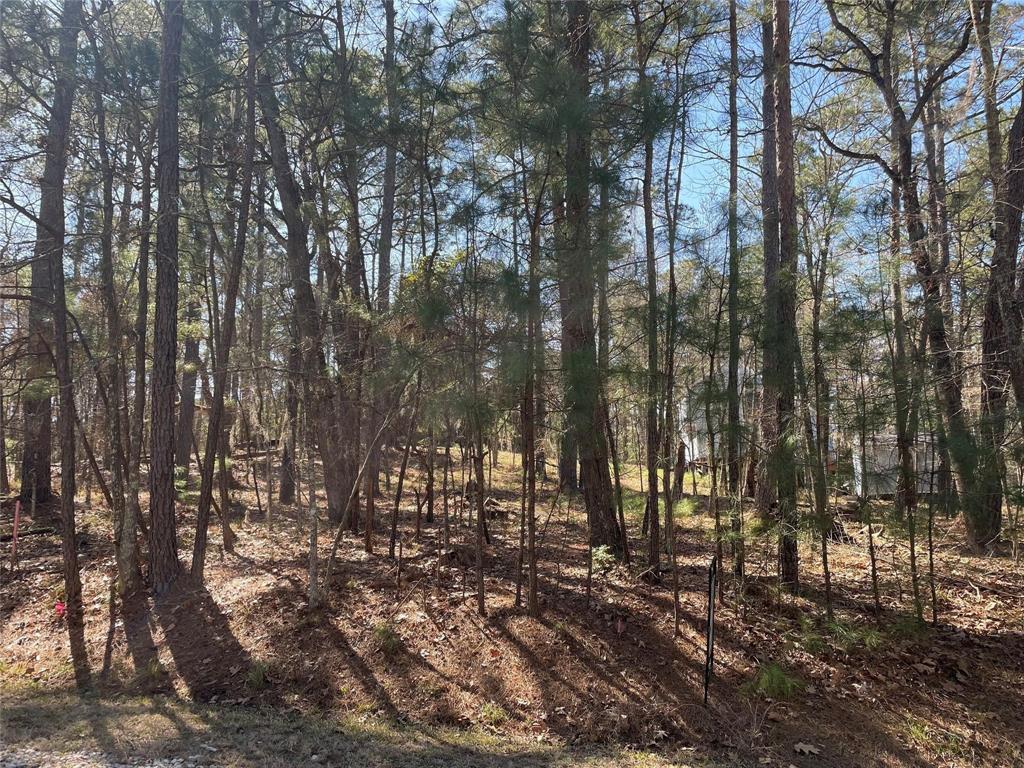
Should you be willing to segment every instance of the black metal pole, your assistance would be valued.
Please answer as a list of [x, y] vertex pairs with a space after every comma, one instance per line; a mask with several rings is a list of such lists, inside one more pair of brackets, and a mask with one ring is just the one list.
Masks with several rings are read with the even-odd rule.
[[714, 555], [709, 566], [708, 585], [708, 601], [706, 635], [706, 654], [704, 678], [704, 705], [706, 706], [708, 702], [709, 687], [713, 671], [714, 657], [714, 632], [715, 598], [718, 567], [717, 555]]

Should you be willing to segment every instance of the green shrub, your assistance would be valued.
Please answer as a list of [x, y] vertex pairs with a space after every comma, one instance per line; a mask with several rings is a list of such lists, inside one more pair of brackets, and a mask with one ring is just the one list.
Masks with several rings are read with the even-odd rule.
[[615, 556], [608, 545], [599, 545], [592, 550], [591, 555], [593, 570], [605, 576], [616, 565], [617, 561]]
[[829, 624], [829, 630], [837, 647], [844, 653], [849, 653], [861, 649], [873, 651], [881, 647], [884, 641], [883, 634], [871, 627], [863, 627], [834, 621]]
[[799, 645], [807, 652], [813, 655], [818, 655], [827, 650], [827, 644], [824, 637], [818, 631], [815, 622], [810, 618], [805, 616], [800, 618]]
[[779, 700], [788, 700], [804, 689], [804, 684], [799, 678], [789, 672], [780, 665], [774, 662], [760, 667], [755, 678], [749, 685], [750, 692], [768, 698]]
[[373, 638], [378, 650], [387, 657], [392, 657], [401, 651], [403, 644], [401, 638], [391, 624], [387, 622], [381, 622], [376, 624], [373, 630]]

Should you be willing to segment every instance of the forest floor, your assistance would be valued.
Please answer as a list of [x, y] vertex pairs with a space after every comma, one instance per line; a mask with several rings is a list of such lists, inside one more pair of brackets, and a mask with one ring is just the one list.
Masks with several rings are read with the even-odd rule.
[[[829, 545], [836, 619], [825, 621], [820, 549], [809, 534], [801, 541], [801, 596], [784, 595], [776, 589], [770, 532], [749, 538], [744, 596], [728, 578], [717, 612], [715, 666], [708, 706], [703, 703], [708, 564], [714, 552], [714, 524], [705, 495], [688, 496], [676, 506], [681, 633], [674, 638], [672, 579], [656, 585], [637, 577], [642, 568], [619, 565], [593, 575], [588, 599], [586, 525], [580, 502], [545, 485], [537, 504], [542, 618], [532, 619], [515, 606], [520, 474], [514, 456], [502, 453], [489, 493], [491, 543], [485, 555], [487, 618], [476, 611], [474, 571], [455, 560], [437, 564], [442, 504], [438, 485], [437, 522], [415, 531], [414, 491], [423, 479], [411, 472], [399, 527], [403, 570], [388, 555], [387, 524], [394, 490], [378, 499], [374, 554], [365, 553], [363, 535], [344, 534], [324, 606], [311, 611], [306, 600], [308, 536], [301, 507], [275, 507], [272, 526], [259, 514], [253, 489], [235, 491], [231, 522], [238, 537], [234, 553], [225, 553], [215, 525], [203, 588], [184, 588], [158, 604], [142, 597], [124, 604], [112, 597], [113, 554], [106, 511], [99, 505], [80, 504], [80, 551], [93, 690], [75, 693], [66, 630], [54, 604], [63, 597], [58, 534], [22, 535], [17, 572], [11, 574], [7, 541], [0, 607], [0, 765], [195, 765], [524, 766], [999, 766], [1024, 765], [1024, 574], [1009, 553], [979, 557], [962, 549], [960, 521], [935, 520], [936, 624], [915, 621], [906, 542], [886, 503], [874, 505], [882, 611], [875, 615], [864, 525], [846, 517], [850, 542]], [[644, 503], [637, 473], [627, 478], [627, 514], [636, 561], [645, 560], [639, 535]], [[458, 495], [449, 506], [454, 552], [471, 553], [475, 533], [460, 523]], [[191, 489], [179, 507], [180, 547], [187, 563], [194, 518]], [[926, 546], [919, 555], [925, 617], [932, 618]], [[35, 520], [22, 518], [22, 534], [54, 525], [42, 509]], [[335, 532], [322, 524], [319, 545], [325, 559]], [[0, 531], [9, 533], [12, 514], [3, 504]]]

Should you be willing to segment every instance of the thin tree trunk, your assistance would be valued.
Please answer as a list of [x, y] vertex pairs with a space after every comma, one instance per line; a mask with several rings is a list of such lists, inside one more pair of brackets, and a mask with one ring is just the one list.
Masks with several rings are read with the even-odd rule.
[[107, 138], [106, 110], [102, 90], [106, 85], [106, 71], [104, 54], [97, 44], [94, 32], [89, 34], [94, 55], [95, 83], [94, 103], [96, 108], [98, 149], [100, 163], [101, 183], [100, 280], [107, 335], [107, 374], [109, 389], [106, 402], [107, 434], [113, 457], [110, 467], [110, 479], [115, 557], [117, 564], [117, 590], [121, 596], [135, 589], [137, 580], [134, 519], [129, 518], [125, 487], [127, 458], [123, 392], [124, 370], [122, 351], [122, 326], [114, 278], [114, 206], [113, 195], [114, 173]]
[[647, 516], [649, 537], [648, 558], [649, 572], [656, 580], [659, 576], [661, 550], [658, 469], [659, 434], [658, 427], [659, 374], [658, 369], [658, 307], [653, 196], [654, 125], [650, 115], [650, 88], [647, 65], [650, 50], [645, 40], [640, 7], [635, 1], [632, 5], [638, 75], [638, 86], [641, 102], [640, 107], [643, 125], [643, 163], [642, 200], [644, 227], [644, 244], [647, 306], [645, 323], [647, 355], [646, 388], [646, 430]]
[[224, 529], [224, 548], [231, 552], [233, 535], [228, 527], [229, 507], [226, 490], [229, 480], [225, 458], [228, 448], [228, 434], [222, 434], [225, 411], [225, 394], [227, 387], [231, 348], [234, 344], [237, 300], [247, 239], [254, 167], [256, 121], [255, 110], [255, 72], [254, 41], [258, 22], [256, 4], [250, 1], [247, 30], [249, 52], [246, 75], [244, 140], [241, 149], [242, 181], [235, 234], [224, 300], [224, 314], [221, 326], [221, 338], [217, 341], [213, 399], [211, 406], [200, 480], [200, 492], [191, 570], [192, 577], [198, 584], [203, 578], [214, 469], [214, 458], [220, 444], [221, 507]]
[[760, 453], [756, 501], [759, 515], [766, 520], [774, 518], [777, 499], [777, 490], [773, 481], [775, 470], [775, 454], [779, 439], [777, 418], [778, 376], [778, 319], [774, 308], [777, 302], [779, 265], [779, 223], [775, 110], [774, 101], [775, 81], [774, 26], [772, 16], [768, 13], [761, 23], [763, 79], [761, 107], [763, 124], [761, 179], [761, 206], [763, 235], [765, 312], [762, 335], [762, 394], [760, 418], [763, 449]]
[[285, 421], [282, 431], [282, 443], [278, 499], [281, 504], [292, 504], [295, 500], [296, 484], [295, 480], [296, 464], [296, 439], [298, 412], [298, 390], [301, 365], [302, 365], [297, 341], [294, 337], [297, 332], [297, 327], [293, 321], [292, 326], [293, 337], [289, 351], [289, 367], [285, 388]]
[[[58, 389], [58, 429], [61, 458], [61, 535], [66, 617], [73, 666], [77, 685], [81, 688], [89, 683], [89, 670], [84, 631], [84, 615], [77, 550], [75, 511], [75, 412], [73, 382], [67, 324], [67, 304], [64, 273], [64, 193], [70, 128], [75, 91], [78, 35], [82, 18], [81, 0], [65, 0], [61, 14], [54, 100], [47, 128], [46, 148], [33, 267], [40, 261], [52, 289], [53, 353]], [[37, 484], [27, 486], [35, 494], [49, 488], [49, 466], [47, 462], [44, 482], [37, 476]], [[49, 439], [49, 408], [47, 404], [45, 435]], [[34, 458], [49, 460], [49, 445], [44, 456]], [[26, 455], [38, 447], [26, 445]], [[33, 297], [36, 286], [33, 278]]]
[[142, 170], [141, 227], [138, 261], [138, 289], [137, 308], [134, 323], [135, 338], [134, 355], [134, 389], [129, 441], [130, 451], [128, 471], [128, 514], [135, 523], [141, 525], [142, 513], [140, 500], [141, 478], [141, 464], [145, 431], [146, 379], [146, 359], [149, 293], [149, 270], [152, 191], [152, 163], [149, 143], [141, 138], [141, 118], [137, 118], [137, 149]]
[[728, 480], [728, 490], [734, 506], [739, 492], [740, 466], [740, 412], [739, 379], [740, 344], [739, 309], [739, 285], [740, 279], [739, 262], [738, 175], [739, 152], [738, 147], [738, 109], [737, 105], [738, 73], [737, 0], [729, 0], [730, 71], [729, 76], [729, 191], [728, 214], [728, 298], [727, 302], [729, 345], [727, 392], [727, 422], [726, 437]]
[[396, 491], [392, 514], [389, 544], [389, 557], [394, 560], [396, 547], [399, 511], [411, 448], [415, 438], [415, 433], [422, 383], [422, 374], [418, 371], [416, 389], [410, 409], [409, 420], [407, 425], [402, 458], [397, 481]]

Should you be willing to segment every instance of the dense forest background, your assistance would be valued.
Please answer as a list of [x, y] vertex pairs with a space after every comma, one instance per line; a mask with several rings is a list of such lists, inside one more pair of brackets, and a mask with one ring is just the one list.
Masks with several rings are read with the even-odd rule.
[[[765, 1], [282, 0], [0, 2], [0, 478], [5, 541], [12, 541], [3, 611], [10, 620], [40, 601], [53, 603], [79, 687], [109, 675], [110, 655], [98, 660], [88, 596], [109, 590], [131, 644], [131, 617], [187, 604], [199, 635], [223, 621], [209, 595], [233, 561], [247, 576], [288, 563], [295, 605], [329, 623], [356, 604], [444, 592], [481, 617], [519, 616], [512, 639], [590, 612], [622, 636], [626, 608], [591, 608], [603, 589], [658, 599], [657, 658], [689, 653], [703, 665], [709, 561], [718, 567], [712, 588], [725, 622], [783, 621], [871, 647], [870, 626], [959, 626], [954, 581], [964, 573], [1019, 609], [1024, 467], [1024, 272], [1019, 241], [1024, 193], [1024, 31], [1020, 7], [978, 0]], [[760, 659], [754, 687], [779, 700], [792, 681], [785, 667]], [[360, 631], [379, 650], [399, 641], [391, 614]], [[26, 580], [34, 558], [58, 564], [59, 582]]]

